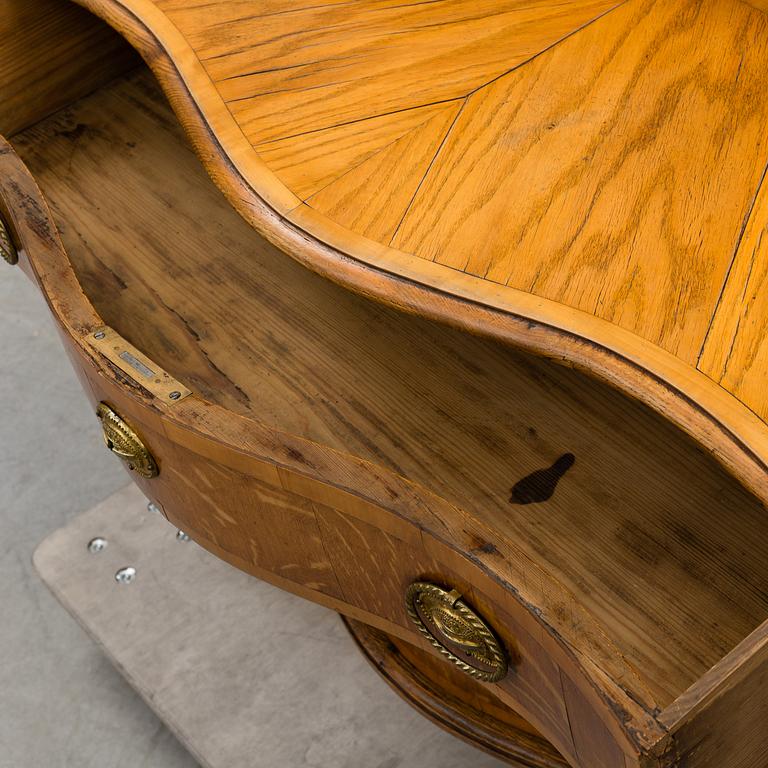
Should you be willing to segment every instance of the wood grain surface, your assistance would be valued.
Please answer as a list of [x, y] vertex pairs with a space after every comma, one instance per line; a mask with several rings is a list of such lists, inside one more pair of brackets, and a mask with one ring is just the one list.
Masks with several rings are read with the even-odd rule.
[[766, 702], [763, 693], [768, 683], [768, 622], [741, 644], [662, 715], [661, 720], [669, 727], [674, 737], [669, 747], [674, 750], [674, 764], [689, 768], [713, 768], [724, 765], [735, 768], [746, 768], [765, 765], [768, 753], [768, 732], [765, 727]]
[[565, 3], [543, 0], [461, 0], [450, 2], [404, 4], [395, 0], [362, 0], [353, 4], [324, 2], [302, 7], [288, 1], [219, 3], [212, 18], [210, 6], [195, 3], [159, 0], [156, 4], [189, 42], [248, 139], [254, 144], [463, 96], [468, 92], [532, 57], [613, 6], [618, 0], [569, 0]]
[[9, 136], [95, 89], [138, 63], [140, 59], [127, 44], [105, 24], [79, 8], [62, 0], [4, 0], [0, 5], [0, 133]]
[[599, 316], [636, 333], [695, 365], [744, 225], [768, 160], [764, 126], [768, 123], [768, 99], [755, 98], [768, 89], [768, 18], [744, 5], [716, 0], [665, 2], [629, 2], [515, 72], [472, 94], [405, 218], [394, 243], [398, 247], [492, 281], [513, 286]]
[[[635, 768], [754, 764], [761, 742], [755, 731], [768, 705], [762, 686], [768, 595], [764, 528], [768, 448], [762, 350], [764, 266], [768, 17], [760, 1], [627, 0], [621, 3], [432, 3], [401, 7], [385, 2], [297, 9], [280, 1], [197, 5], [193, 0], [82, 0], [116, 27], [149, 60], [204, 166], [246, 220], [242, 222], [206, 180], [162, 97], [143, 73], [110, 87], [18, 135], [15, 143], [44, 188], [76, 272], [75, 280], [34, 185], [1, 146], [3, 213], [22, 248], [20, 262], [45, 292], [88, 392], [119, 405], [157, 451], [162, 473], [153, 486], [169, 518], [187, 527], [213, 552], [242, 568], [410, 641], [415, 637], [398, 596], [412, 579], [427, 575], [457, 585], [525, 662], [495, 693], [538, 728], [578, 768]], [[105, 321], [194, 391], [172, 415], [89, 351], [83, 335]], [[360, 293], [362, 298], [302, 270], [287, 254]], [[751, 706], [741, 743], [730, 714]], [[555, 358], [539, 359], [502, 341]], [[603, 384], [560, 362], [600, 375]]]
[[[382, 465], [430, 489], [487, 522], [537, 562], [543, 561], [606, 629], [659, 704], [669, 703], [768, 616], [763, 575], [744, 568], [744, 531], [759, 531], [764, 511], [697, 448], [650, 411], [578, 374], [485, 341], [366, 302], [300, 268], [264, 242], [230, 210], [199, 168], [162, 98], [143, 74], [104, 91], [16, 138], [16, 145], [47, 193], [80, 281], [105, 321], [199, 394], [235, 412]], [[556, 482], [544, 516], [538, 504], [513, 504], [512, 486], [536, 471], [548, 471], [568, 452], [576, 461]], [[763, 538], [748, 535], [758, 559], [768, 556]], [[712, 626], [711, 612], [729, 616]], [[729, 508], [729, 524], [722, 519], [722, 507]], [[372, 601], [383, 583], [364, 597]]]
[[[191, 533], [196, 540], [219, 557], [260, 578], [418, 644], [427, 645], [414, 628], [383, 618], [335, 595], [332, 561], [283, 533], [292, 516], [311, 533], [312, 510], [328, 506], [414, 547], [421, 559], [440, 563], [441, 577], [459, 586], [489, 620], [499, 625], [505, 643], [525, 654], [524, 674], [511, 677], [493, 692], [544, 730], [575, 767], [582, 768], [570, 734], [561, 674], [578, 681], [579, 695], [570, 706], [587, 707], [613, 736], [607, 747], [621, 749], [632, 762], [663, 735], [649, 711], [649, 695], [604, 634], [595, 631], [594, 624], [566, 590], [520, 551], [504, 547], [504, 556], [479, 542], [491, 542], [496, 534], [433, 493], [380, 466], [237, 415], [222, 406], [195, 395], [170, 406], [113, 366], [87, 339], [104, 323], [81, 290], [60, 242], [47, 206], [30, 174], [6, 142], [0, 141], [0, 199], [15, 242], [19, 244], [19, 265], [38, 283], [57, 321], [65, 347], [92, 402], [110, 401], [148, 444], [160, 466], [160, 475], [151, 481], [135, 478], [148, 496], [156, 500], [168, 518]], [[252, 525], [257, 541], [236, 536], [237, 522], [252, 518], [254, 493], [266, 503], [265, 515], [274, 535], [268, 552], [259, 546], [258, 538], [269, 534]], [[418, 575], [407, 560], [397, 561], [402, 589]], [[622, 685], [631, 685], [634, 697], [629, 699]], [[294, 548], [280, 557], [281, 544]]]
[[768, 379], [768, 346], [765, 341], [768, 324], [768, 213], [768, 185], [763, 183], [731, 267], [731, 271], [699, 361], [699, 367], [727, 390], [733, 392], [763, 419], [768, 421], [768, 400], [766, 396], [766, 383]]
[[[570, 362], [637, 396], [690, 433], [756, 492], [767, 499], [768, 429], [762, 419], [768, 396], [709, 367], [707, 361], [724, 357], [714, 325], [739, 317], [745, 231], [760, 214], [756, 202], [768, 159], [765, 143], [768, 18], [762, 0], [625, 0], [621, 2], [466, 3], [441, 1], [403, 6], [388, 2], [324, 3], [298, 8], [286, 2], [197, 3], [192, 0], [78, 0], [121, 32], [149, 61], [207, 170], [244, 218], [288, 254], [348, 288], [392, 304]], [[739, 349], [757, 348], [762, 316], [754, 305], [750, 324], [740, 324]]]

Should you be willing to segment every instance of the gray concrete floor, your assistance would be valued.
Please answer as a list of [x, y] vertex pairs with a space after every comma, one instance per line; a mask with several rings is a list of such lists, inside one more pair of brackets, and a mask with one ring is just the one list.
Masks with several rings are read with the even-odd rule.
[[103, 449], [98, 424], [65, 357], [44, 301], [21, 271], [0, 263], [0, 768], [142, 768], [193, 768], [195, 762], [52, 596], [34, 571], [31, 558], [36, 545], [50, 532], [108, 496], [126, 483], [127, 475]]

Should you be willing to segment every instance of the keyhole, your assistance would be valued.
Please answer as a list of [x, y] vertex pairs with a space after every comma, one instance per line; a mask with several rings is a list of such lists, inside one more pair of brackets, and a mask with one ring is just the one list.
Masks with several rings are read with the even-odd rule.
[[554, 493], [559, 481], [575, 462], [575, 456], [569, 452], [559, 457], [549, 468], [537, 470], [518, 481], [511, 489], [510, 503], [519, 504], [539, 503], [550, 499]]

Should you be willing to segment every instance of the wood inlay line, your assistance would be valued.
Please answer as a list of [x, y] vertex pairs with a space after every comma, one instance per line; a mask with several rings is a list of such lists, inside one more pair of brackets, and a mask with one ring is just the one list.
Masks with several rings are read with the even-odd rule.
[[[332, 184], [342, 180], [372, 158], [388, 150], [393, 146], [415, 132], [417, 132], [434, 117], [430, 114], [425, 120], [409, 129], [400, 136], [394, 138], [375, 152], [350, 167], [342, 174], [321, 187], [315, 192], [307, 197], [303, 202], [306, 202], [316, 195], [320, 194]], [[444, 103], [453, 103], [460, 100], [452, 100]], [[454, 116], [451, 127], [456, 118]], [[449, 126], [446, 136], [450, 130]], [[440, 144], [444, 142], [445, 136]]]
[[[272, 139], [257, 146], [257, 150], [263, 148], [267, 148], [279, 142], [329, 130], [335, 128], [339, 128], [360, 123], [364, 123], [368, 121], [425, 108], [447, 104], [464, 100], [466, 97], [456, 97], [454, 98], [442, 99], [400, 109], [396, 109], [377, 115], [369, 115], [351, 120], [332, 124], [328, 126], [313, 129]], [[437, 0], [429, 0], [433, 2]]]
[[433, 166], [458, 120], [467, 102], [468, 97], [463, 100], [459, 109], [451, 124], [445, 134], [439, 146], [417, 186], [410, 200], [391, 237], [388, 242], [391, 247], [403, 222], [407, 216], [413, 202], [416, 198], [421, 187], [427, 178]]
[[[288, 0], [209, 0], [77, 0], [121, 31], [149, 60], [210, 174], [244, 218], [302, 263], [363, 294], [574, 362], [625, 388], [687, 429], [707, 423], [700, 440], [761, 495], [768, 397], [760, 386], [768, 370], [760, 340], [768, 312], [761, 299], [767, 238], [763, 237], [765, 184], [754, 202], [765, 166], [767, 18], [765, 0], [569, 0], [455, 0], [403, 5], [385, 0], [314, 4], [298, 10]], [[379, 132], [361, 153], [350, 152], [343, 162], [297, 174], [279, 148], [280, 137], [295, 136], [296, 157], [329, 126], [360, 126], [362, 134], [374, 130], [375, 115], [404, 115], [422, 105], [454, 102], [472, 93], [427, 163], [423, 158], [440, 120], [416, 131], [408, 118]], [[391, 231], [381, 217], [377, 172], [396, 177], [395, 155], [401, 145], [408, 148], [408, 199]], [[350, 63], [356, 81], [326, 89], [285, 91], [287, 83], [311, 87], [342, 79], [338, 68], [323, 75], [321, 62]], [[226, 99], [248, 96], [248, 91], [282, 91], [225, 106]], [[280, 28], [296, 34], [264, 47]], [[489, 18], [485, 10], [503, 6], [509, 12]], [[461, 27], [461, 17], [486, 16]], [[557, 181], [562, 168], [571, 171], [564, 184]], [[357, 142], [354, 131], [338, 140]]]
[[[763, 172], [748, 210], [745, 216], [734, 247], [732, 258], [722, 284], [721, 289], [696, 361], [697, 368], [701, 369], [701, 361], [711, 333], [727, 287], [749, 223], [752, 217], [758, 199], [768, 174], [768, 162], [766, 162]], [[735, 333], [729, 351], [726, 357], [726, 362], [729, 358], [736, 339]], [[751, 266], [750, 272], [744, 285], [744, 292], [746, 293], [748, 281], [751, 276]]]
[[613, 7], [609, 8], [594, 18], [589, 20], [579, 27], [575, 29], [533, 55], [529, 58], [519, 63], [494, 77], [470, 91], [466, 96], [469, 97], [478, 91], [491, 85], [497, 81], [509, 75], [524, 66], [532, 62], [539, 57], [567, 40], [601, 19], [605, 16], [613, 12], [629, 0], [620, 0]]

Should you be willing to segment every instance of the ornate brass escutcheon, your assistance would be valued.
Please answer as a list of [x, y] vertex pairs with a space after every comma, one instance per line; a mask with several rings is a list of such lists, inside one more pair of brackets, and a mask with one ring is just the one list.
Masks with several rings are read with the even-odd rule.
[[152, 478], [158, 475], [159, 470], [154, 458], [138, 436], [131, 428], [110, 406], [103, 402], [97, 407], [97, 415], [102, 425], [104, 441], [108, 449], [126, 463], [129, 469], [146, 478]]
[[493, 682], [501, 680], [507, 674], [508, 666], [506, 654], [500, 643], [491, 630], [479, 616], [463, 601], [461, 596], [456, 590], [448, 591], [428, 582], [417, 581], [410, 585], [406, 593], [406, 608], [411, 619], [419, 630], [439, 652], [466, 673], [482, 681]]
[[18, 261], [18, 255], [10, 235], [8, 228], [2, 218], [0, 216], [0, 254], [8, 264], [15, 265]]

